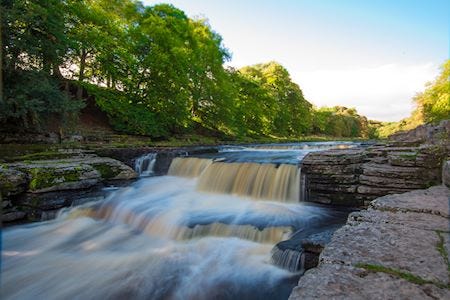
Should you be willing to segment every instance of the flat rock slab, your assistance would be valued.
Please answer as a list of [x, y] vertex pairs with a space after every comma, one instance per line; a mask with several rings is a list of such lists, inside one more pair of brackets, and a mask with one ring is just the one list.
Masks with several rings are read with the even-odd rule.
[[312, 155], [307, 155], [302, 162], [304, 164], [314, 164], [319, 163], [317, 164], [335, 165], [352, 164], [359, 163], [363, 162], [365, 156], [364, 153], [365, 153], [363, 149], [350, 149], [340, 150], [334, 149], [336, 150], [330, 150], [317, 152]]
[[385, 196], [383, 195], [392, 194], [396, 194], [403, 193], [411, 191], [411, 189], [401, 188], [396, 188], [388, 186], [382, 187], [369, 186], [365, 185], [361, 185], [357, 187], [357, 192], [362, 195]]
[[363, 222], [353, 226], [346, 225], [337, 231], [334, 235], [331, 242], [326, 246], [320, 257], [320, 262], [328, 264], [341, 264], [349, 266], [355, 266], [358, 264], [365, 264], [378, 265], [409, 273], [427, 280], [447, 284], [448, 282], [448, 270], [447, 263], [436, 248], [440, 241], [440, 239], [437, 233], [399, 225], [369, 223]]
[[347, 224], [352, 225], [357, 225], [358, 223], [365, 222], [373, 223], [381, 225], [386, 224], [402, 225], [408, 227], [434, 231], [443, 231], [447, 232], [450, 231], [450, 219], [437, 215], [413, 212], [400, 212], [382, 211], [370, 209], [368, 210], [360, 211], [351, 213], [348, 218]]
[[388, 164], [384, 164], [364, 163], [362, 167], [363, 174], [369, 176], [381, 177], [394, 178], [399, 178], [410, 179], [421, 178], [424, 169], [419, 167], [415, 167], [395, 166]]
[[450, 216], [449, 207], [450, 190], [444, 186], [436, 186], [425, 190], [419, 190], [413, 191], [399, 195], [389, 195], [375, 199], [370, 206], [371, 208], [379, 210], [397, 211], [426, 213], [438, 215], [448, 218]]
[[416, 188], [416, 189], [423, 188], [425, 184], [423, 180], [417, 179], [409, 179], [409, 180], [402, 178], [387, 178], [383, 176], [380, 177], [374, 176], [361, 175], [359, 178], [359, 182], [363, 185], [375, 186], [380, 187], [390, 187], [404, 189], [408, 189], [410, 190]]
[[417, 285], [400, 278], [385, 273], [377, 272], [369, 272], [363, 269], [340, 265], [334, 265], [324, 264], [317, 268], [307, 271], [300, 281], [298, 286], [294, 289], [290, 296], [289, 300], [310, 299], [413, 299], [450, 299], [450, 290], [442, 289], [430, 284], [422, 285]]

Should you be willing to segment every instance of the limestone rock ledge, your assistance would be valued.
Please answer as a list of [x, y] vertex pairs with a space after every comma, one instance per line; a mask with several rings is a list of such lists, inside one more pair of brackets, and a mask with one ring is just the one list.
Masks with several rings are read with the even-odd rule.
[[82, 154], [62, 159], [52, 159], [25, 161], [0, 165], [0, 192], [2, 196], [2, 206], [3, 210], [2, 221], [11, 222], [22, 219], [35, 220], [37, 215], [39, 221], [44, 212], [52, 212], [65, 206], [70, 206], [74, 199], [73, 195], [67, 195], [63, 197], [53, 193], [64, 191], [70, 191], [79, 192], [85, 189], [91, 188], [102, 182], [114, 180], [130, 180], [138, 177], [137, 173], [128, 166], [121, 162], [112, 158], [100, 157], [90, 154], [86, 155]]
[[450, 191], [446, 186], [436, 186], [428, 189], [382, 197], [373, 201], [368, 209], [350, 214], [346, 225], [335, 232], [330, 243], [326, 245], [319, 259], [319, 266], [306, 272], [300, 279], [298, 285], [293, 291], [289, 299], [450, 299], [450, 268], [448, 256], [450, 245], [450, 221], [449, 217]]
[[306, 156], [302, 163], [302, 175], [305, 179], [305, 186], [307, 193], [307, 201], [329, 204], [351, 206], [367, 206], [370, 201], [378, 197], [390, 194], [396, 194], [429, 187], [433, 185], [440, 184], [442, 179], [445, 183], [447, 173], [441, 171], [442, 162], [449, 156], [446, 146], [438, 145], [424, 145], [412, 147], [401, 147], [385, 145], [377, 145], [362, 149], [332, 150], [311, 153]]

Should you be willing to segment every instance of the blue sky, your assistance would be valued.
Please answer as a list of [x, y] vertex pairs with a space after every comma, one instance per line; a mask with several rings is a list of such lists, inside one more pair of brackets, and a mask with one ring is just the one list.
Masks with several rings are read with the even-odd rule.
[[283, 64], [289, 71], [294, 81], [299, 84], [308, 100], [317, 106], [343, 105], [357, 108], [359, 112], [371, 118], [386, 121], [398, 120], [409, 115], [413, 107], [411, 100], [416, 93], [422, 91], [426, 82], [433, 80], [439, 71], [439, 67], [449, 56], [449, 39], [450, 1], [430, 0], [297, 0], [258, 1], [242, 0], [185, 0], [149, 1], [144, 4], [170, 3], [186, 12], [187, 16], [207, 18], [213, 29], [222, 35], [225, 45], [233, 55], [232, 60], [226, 64], [237, 67], [274, 60]]

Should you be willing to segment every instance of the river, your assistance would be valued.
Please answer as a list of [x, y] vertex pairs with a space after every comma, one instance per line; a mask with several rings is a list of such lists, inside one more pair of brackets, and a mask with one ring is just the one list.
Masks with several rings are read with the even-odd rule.
[[156, 155], [149, 154], [137, 160], [136, 169], [143, 176], [129, 186], [110, 189], [105, 200], [93, 202], [62, 210], [55, 220], [12, 227], [3, 231], [1, 286], [1, 299], [286, 299], [303, 271], [301, 249], [297, 248], [299, 237], [344, 223], [347, 212], [334, 208], [308, 204], [299, 164], [307, 153], [332, 148], [354, 147], [352, 143], [328, 142], [237, 146], [221, 146], [218, 153], [174, 158], [167, 176], [151, 176]]

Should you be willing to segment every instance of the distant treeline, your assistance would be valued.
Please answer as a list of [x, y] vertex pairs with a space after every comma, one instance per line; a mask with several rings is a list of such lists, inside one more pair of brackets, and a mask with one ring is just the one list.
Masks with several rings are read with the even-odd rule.
[[[0, 124], [27, 129], [45, 125], [50, 116], [58, 116], [63, 120], [78, 113], [84, 105], [83, 90], [95, 97], [97, 105], [108, 115], [111, 125], [118, 131], [161, 138], [192, 132], [201, 127], [228, 137], [259, 136], [295, 137], [308, 134], [320, 134], [341, 137], [368, 137], [372, 132], [365, 117], [359, 116], [355, 110], [342, 107], [316, 109], [305, 99], [299, 86], [292, 81], [287, 70], [275, 61], [237, 69], [223, 67], [231, 53], [223, 46], [221, 36], [212, 30], [207, 20], [188, 18], [184, 12], [170, 5], [144, 6], [141, 2], [128, 0], [3, 0], [2, 5], [2, 19], [4, 95], [0, 112]], [[78, 87], [68, 93], [67, 82]]]

